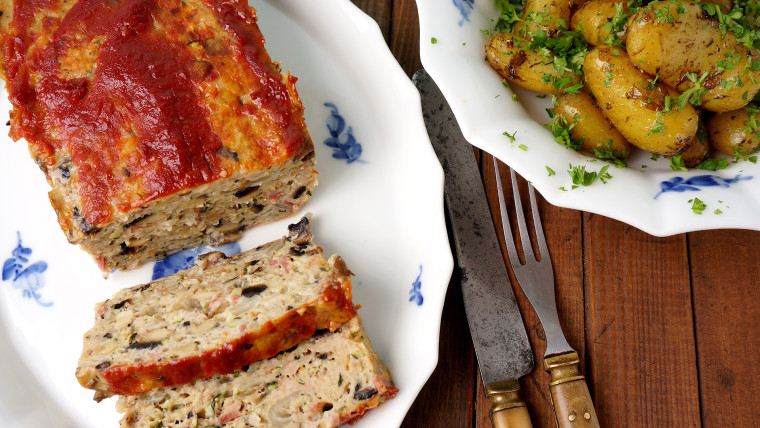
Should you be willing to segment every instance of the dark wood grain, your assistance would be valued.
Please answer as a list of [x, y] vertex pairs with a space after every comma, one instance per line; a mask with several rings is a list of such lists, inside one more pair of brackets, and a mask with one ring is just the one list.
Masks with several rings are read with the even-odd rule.
[[404, 71], [410, 76], [416, 71], [423, 68], [419, 56], [419, 24], [415, 0], [394, 0], [393, 7], [391, 29], [392, 29], [390, 47], [392, 52], [399, 62]]
[[738, 231], [733, 230], [691, 233], [689, 237], [690, 259], [699, 367], [703, 425], [707, 427], [747, 427], [760, 425], [757, 413], [760, 408], [760, 371], [755, 364], [760, 353], [760, 338], [757, 332], [760, 325], [760, 232]]
[[601, 426], [652, 427], [700, 426], [700, 416], [696, 360], [686, 239], [684, 235], [667, 238], [655, 238], [627, 225], [601, 216], [584, 214], [584, 251], [586, 308], [587, 317], [586, 332], [587, 372], [593, 383], [593, 395]]
[[[560, 319], [569, 342], [579, 353], [602, 427], [650, 428], [695, 427], [760, 427], [755, 415], [760, 406], [760, 371], [755, 368], [755, 359], [760, 353], [760, 259], [760, 231], [712, 231], [657, 238], [615, 220], [549, 205], [539, 196], [539, 206], [555, 270], [557, 303]], [[439, 364], [402, 423], [403, 428], [442, 427], [491, 427], [488, 411], [490, 406], [479, 379], [456, 273], [448, 290], [441, 328]], [[414, 0], [351, 0], [378, 22], [392, 52], [408, 76], [420, 68], [417, 12]], [[556, 428], [549, 392], [548, 375], [539, 365], [545, 348], [543, 332], [536, 316], [519, 288], [515, 288], [538, 367], [521, 382], [535, 428]], [[495, 182], [488, 155], [482, 155], [484, 182], [495, 215]]]

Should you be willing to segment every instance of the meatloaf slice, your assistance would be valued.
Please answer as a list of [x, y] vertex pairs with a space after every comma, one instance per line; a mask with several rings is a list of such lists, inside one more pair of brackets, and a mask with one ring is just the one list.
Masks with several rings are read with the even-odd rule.
[[327, 260], [311, 239], [308, 216], [291, 226], [289, 236], [228, 258], [221, 253], [211, 253], [194, 267], [152, 282], [119, 291], [110, 299], [96, 305], [95, 326], [84, 335], [84, 346], [75, 375], [84, 387], [96, 390], [95, 400], [118, 394], [137, 394], [154, 388], [186, 383], [216, 374], [225, 374], [294, 346], [320, 329], [333, 330], [356, 314], [352, 301], [350, 272], [341, 258], [335, 255]]
[[232, 428], [286, 426], [324, 428], [335, 427], [359, 418], [368, 410], [393, 397], [396, 393], [390, 373], [373, 350], [357, 316], [332, 333], [318, 334], [291, 350], [285, 351], [273, 358], [252, 364], [233, 374], [216, 376], [178, 387], [162, 388], [131, 397], [120, 397], [117, 403], [117, 410], [123, 413], [121, 428], [186, 427], [219, 427]]
[[0, 0], [0, 73], [12, 104], [10, 137], [26, 140], [32, 157], [45, 174], [52, 189], [48, 195], [67, 239], [90, 253], [102, 270], [129, 269], [188, 247], [219, 244], [238, 239], [245, 228], [289, 216], [307, 202], [316, 183], [314, 148], [304, 121], [303, 108], [295, 87], [296, 78], [281, 71], [266, 51], [253, 8], [244, 0], [201, 0], [39, 1]]

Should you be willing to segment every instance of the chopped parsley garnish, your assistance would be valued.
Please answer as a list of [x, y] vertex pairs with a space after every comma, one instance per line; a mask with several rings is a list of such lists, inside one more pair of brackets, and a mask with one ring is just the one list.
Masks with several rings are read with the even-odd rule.
[[699, 106], [701, 103], [701, 97], [708, 89], [701, 86], [709, 74], [706, 70], [699, 78], [696, 73], [686, 73], [684, 76], [695, 85], [686, 90], [678, 97], [673, 101], [678, 109], [679, 110], [683, 110], [687, 102], [695, 106]]
[[655, 122], [650, 130], [647, 135], [651, 135], [655, 134], [664, 135], [666, 128], [663, 122], [663, 112], [659, 110], [656, 114]]
[[548, 172], [548, 176], [552, 176], [555, 175], [555, 171], [550, 168], [549, 166], [545, 166], [545, 167]]
[[494, 30], [497, 32], [511, 32], [513, 24], [521, 20], [522, 12], [524, 5], [524, 0], [496, 0], [496, 4], [499, 11], [499, 16], [496, 21]]
[[577, 74], [582, 74], [583, 62], [588, 51], [584, 37], [580, 31], [559, 31], [557, 35], [553, 38], [549, 38], [544, 31], [540, 30], [533, 35], [533, 42], [530, 46], [531, 49], [537, 51], [544, 47], [554, 55], [553, 64], [557, 71], [564, 71], [569, 70]]
[[585, 165], [581, 165], [573, 166], [572, 164], [568, 166], [571, 168], [567, 171], [571, 178], [574, 185], [573, 189], [578, 186], [589, 186], [598, 180], [604, 183], [613, 177], [607, 172], [609, 165], [602, 167], [599, 172], [593, 171], [586, 171]]
[[675, 155], [670, 158], [670, 168], [674, 171], [688, 171], [688, 168], [686, 167], [681, 155]]
[[598, 159], [608, 161], [612, 163], [615, 167], [619, 168], [623, 168], [628, 165], [620, 158], [626, 156], [628, 153], [624, 149], [621, 154], [611, 149], [612, 145], [612, 139], [608, 139], [605, 143], [603, 147], [592, 148], [592, 152], [594, 156]]
[[712, 171], [716, 171], [718, 170], [727, 168], [728, 163], [725, 158], [708, 158], [695, 167], [701, 169]]
[[564, 116], [556, 114], [551, 110], [547, 108], [547, 112], [553, 120], [549, 124], [544, 124], [551, 132], [556, 142], [574, 150], [580, 151], [582, 145], [583, 139], [578, 139], [574, 137], [571, 131], [574, 126], [575, 126], [576, 122], [569, 124], [567, 120]]
[[626, 25], [631, 14], [637, 10], [641, 2], [640, 0], [634, 0], [629, 3], [628, 13], [625, 11], [622, 2], [615, 4], [616, 11], [612, 19], [605, 23], [605, 30], [610, 34], [604, 39], [604, 44], [615, 45], [622, 48], [625, 45], [618, 35], [625, 34]]
[[514, 143], [516, 139], [516, 131], [511, 134], [510, 134], [506, 131], [504, 131], [502, 135], [506, 136], [508, 138], [510, 142]]
[[431, 44], [437, 44], [438, 40], [437, 42], [437, 38], [433, 37], [431, 39]]
[[652, 79], [647, 79], [647, 81], [651, 84], [647, 86], [644, 88], [648, 91], [653, 91], [655, 88], [655, 86], [660, 77], [660, 75], [658, 74]]
[[754, 24], [760, 15], [760, 9], [755, 1], [737, 1], [729, 12], [723, 13], [720, 4], [704, 3], [697, 2], [707, 14], [717, 20], [717, 27], [724, 37], [727, 31], [731, 31], [740, 43], [749, 48], [756, 48], [760, 47], [760, 34]]
[[701, 215], [706, 208], [707, 206], [705, 203], [698, 198], [693, 198], [695, 199], [691, 199], [687, 202], [692, 203], [692, 208], [691, 206], [692, 211], [696, 214], [700, 214]]

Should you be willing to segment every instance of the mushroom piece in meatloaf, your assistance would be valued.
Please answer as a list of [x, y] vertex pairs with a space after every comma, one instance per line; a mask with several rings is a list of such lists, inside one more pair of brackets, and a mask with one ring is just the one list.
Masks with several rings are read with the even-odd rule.
[[197, 381], [191, 384], [170, 388], [161, 388], [135, 396], [119, 397], [116, 409], [125, 414], [120, 422], [122, 428], [183, 427], [223, 426], [227, 428], [262, 427], [301, 427], [330, 428], [355, 421], [369, 410], [392, 398], [397, 392], [389, 372], [372, 348], [357, 316], [332, 333], [318, 334], [294, 348], [283, 352], [273, 358], [252, 364], [235, 373]]
[[232, 373], [246, 365], [272, 356], [299, 343], [321, 329], [334, 330], [357, 314], [352, 301], [350, 272], [341, 258], [335, 255], [326, 260], [321, 249], [312, 242], [308, 216], [290, 227], [290, 236], [228, 258], [218, 252], [209, 254], [194, 267], [152, 282], [119, 291], [110, 299], [95, 305], [95, 324], [84, 336], [84, 346], [75, 375], [84, 387], [95, 390], [95, 400], [100, 400], [115, 394], [132, 395], [160, 387], [182, 384], [214, 375]]
[[266, 52], [254, 9], [245, 0], [149, 0], [36, 2], [0, 0], [0, 49], [1, 73], [12, 104], [10, 137], [27, 141], [31, 155], [45, 174], [52, 189], [48, 195], [67, 239], [90, 253], [103, 271], [130, 269], [188, 247], [205, 244], [216, 245], [239, 239], [244, 229], [291, 215], [307, 202], [316, 183], [314, 148], [306, 127], [294, 77], [281, 71]]

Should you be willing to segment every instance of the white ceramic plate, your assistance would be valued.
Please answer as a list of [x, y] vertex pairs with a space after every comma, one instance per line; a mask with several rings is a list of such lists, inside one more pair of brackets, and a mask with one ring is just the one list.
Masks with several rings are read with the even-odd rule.
[[[598, 181], [590, 186], [571, 190], [572, 182], [568, 173], [569, 165], [584, 165], [587, 171], [598, 171], [606, 164], [584, 156], [555, 143], [550, 132], [539, 124], [549, 122], [545, 109], [551, 106], [550, 97], [539, 99], [536, 93], [524, 90], [515, 90], [519, 103], [512, 100], [513, 92], [502, 84], [502, 79], [485, 61], [484, 47], [498, 15], [494, 0], [417, 0], [421, 32], [421, 61], [449, 102], [467, 140], [472, 144], [496, 156], [532, 182], [544, 197], [552, 204], [597, 213], [620, 220], [654, 235], [662, 236], [703, 229], [732, 228], [760, 229], [760, 192], [757, 185], [760, 180], [760, 165], [742, 161], [717, 172], [695, 170], [685, 173], [671, 171], [668, 159], [652, 160], [647, 152], [639, 151], [627, 160], [628, 167], [623, 169], [610, 167], [609, 173], [614, 177], [605, 184]], [[695, 214], [691, 208], [694, 197], [708, 205], [701, 214]], [[515, 136], [515, 142], [510, 142], [505, 132]], [[546, 167], [556, 172], [551, 176]]]
[[[312, 226], [317, 240], [327, 254], [340, 253], [355, 274], [354, 295], [373, 345], [393, 372], [399, 392], [395, 399], [368, 413], [355, 427], [397, 427], [437, 363], [441, 310], [453, 264], [446, 233], [442, 199], [443, 175], [429, 142], [422, 119], [419, 94], [388, 51], [377, 25], [347, 0], [304, 2], [298, 0], [254, 1], [270, 55], [299, 77], [297, 87], [306, 107], [306, 120], [317, 149], [319, 185], [305, 210], [313, 212]], [[66, 242], [47, 199], [48, 185], [30, 157], [24, 142], [12, 143], [5, 135], [0, 142], [0, 167], [6, 178], [0, 185], [0, 262], [9, 267], [0, 285], [0, 419], [5, 428], [110, 427], [119, 426], [113, 398], [100, 403], [92, 402], [92, 392], [79, 386], [74, 376], [84, 332], [92, 326], [94, 304], [122, 288], [150, 281], [154, 265], [103, 279], [89, 255]], [[244, 250], [285, 235], [287, 224], [299, 219], [295, 217], [249, 231], [239, 243]], [[361, 157], [349, 163], [323, 142], [331, 137], [328, 123], [341, 143], [348, 143], [350, 134], [361, 147]], [[0, 122], [5, 124], [10, 106], [3, 92]], [[336, 130], [337, 119], [328, 103], [333, 105], [347, 127]]]

